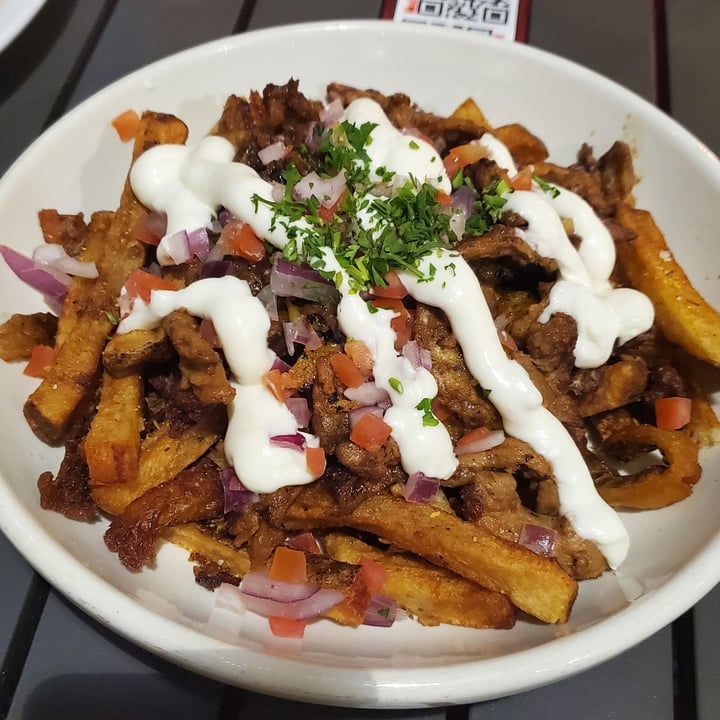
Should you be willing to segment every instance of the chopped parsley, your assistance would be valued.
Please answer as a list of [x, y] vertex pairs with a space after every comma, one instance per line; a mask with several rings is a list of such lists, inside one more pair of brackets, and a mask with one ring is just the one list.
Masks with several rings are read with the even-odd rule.
[[389, 616], [390, 611], [389, 607], [385, 607], [378, 609], [377, 613], [384, 618], [390, 617]]
[[403, 394], [404, 390], [402, 383], [398, 378], [394, 377], [389, 377], [388, 380], [389, 385], [399, 394]]
[[[271, 231], [283, 227], [288, 239], [282, 254], [290, 262], [304, 262], [318, 269], [325, 278], [338, 284], [343, 279], [336, 270], [323, 269], [326, 250], [331, 250], [339, 266], [349, 279], [352, 290], [357, 291], [386, 286], [385, 276], [392, 269], [413, 273], [420, 281], [433, 280], [435, 268], [431, 263], [428, 277], [419, 268], [421, 259], [442, 248], [450, 247], [459, 240], [452, 228], [451, 213], [438, 200], [439, 191], [433, 186], [410, 176], [399, 188], [395, 174], [383, 166], [372, 170], [367, 148], [372, 142], [373, 123], [364, 123], [358, 127], [344, 120], [321, 134], [318, 153], [303, 152], [303, 158], [320, 177], [331, 178], [344, 171], [347, 190], [330, 218], [316, 196], [297, 201], [293, 192], [302, 175], [294, 164], [287, 165], [281, 173], [286, 187], [281, 201], [271, 201], [256, 195], [252, 198], [256, 209], [261, 202], [272, 209]], [[502, 181], [497, 181], [481, 192], [466, 226], [468, 235], [485, 232], [498, 221], [505, 203], [501, 195], [511, 189]], [[453, 179], [453, 184], [463, 182], [462, 172]], [[409, 147], [421, 147], [413, 140], [409, 140]], [[388, 197], [391, 182], [393, 195]]]
[[433, 427], [439, 425], [439, 420], [433, 413], [431, 407], [432, 400], [427, 396], [421, 400], [414, 408], [422, 412], [423, 412], [423, 426], [428, 427]]
[[555, 186], [549, 183], [542, 178], [534, 174], [533, 179], [539, 186], [543, 191], [551, 195], [551, 197], [556, 198], [560, 194], [560, 190]]

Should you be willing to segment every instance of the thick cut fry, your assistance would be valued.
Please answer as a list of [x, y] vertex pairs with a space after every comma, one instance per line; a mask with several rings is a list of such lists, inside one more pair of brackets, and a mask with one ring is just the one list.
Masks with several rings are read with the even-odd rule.
[[100, 401], [85, 441], [85, 453], [90, 475], [90, 486], [133, 482], [137, 476], [141, 441], [140, 436], [143, 426], [142, 404], [143, 384], [142, 376], [134, 372], [116, 378], [105, 372], [102, 382]]
[[350, 563], [358, 563], [364, 558], [368, 558], [381, 565], [388, 572], [381, 593], [395, 599], [398, 604], [417, 618], [421, 624], [431, 626], [445, 623], [474, 628], [511, 628], [515, 621], [515, 609], [504, 595], [488, 590], [445, 569], [404, 553], [385, 552], [349, 535], [341, 533], [330, 533], [323, 538], [323, 544], [327, 553], [335, 559]]
[[33, 347], [37, 345], [54, 345], [57, 328], [57, 318], [49, 313], [35, 313], [26, 315], [22, 314], [14, 314], [0, 326], [0, 359], [7, 361], [12, 361], [28, 359], [32, 352]]
[[199, 525], [194, 523], [180, 525], [164, 528], [161, 534], [164, 539], [186, 550], [191, 553], [191, 559], [202, 565], [205, 562], [210, 562], [220, 567], [225, 573], [239, 580], [251, 570], [250, 558], [247, 550], [234, 547], [230, 541], [215, 536]]
[[516, 162], [522, 166], [547, 160], [548, 152], [544, 143], [521, 124], [509, 124], [495, 129], [494, 135], [507, 146]]
[[103, 353], [103, 364], [106, 371], [111, 374], [117, 375], [136, 370], [145, 363], [158, 363], [170, 360], [173, 356], [172, 348], [162, 327], [148, 329], [141, 329], [121, 334], [115, 334], [107, 344]]
[[432, 507], [386, 496], [372, 496], [345, 515], [340, 514], [326, 491], [318, 486], [310, 486], [303, 491], [286, 514], [286, 527], [349, 527], [373, 533], [405, 550], [415, 553], [433, 563], [446, 568], [486, 588], [505, 594], [518, 608], [548, 623], [566, 623], [577, 593], [577, 584], [554, 561], [537, 555], [523, 547], [501, 539], [484, 529], [464, 521], [452, 514]]
[[472, 98], [468, 98], [459, 105], [453, 112], [451, 116], [456, 119], [472, 121], [479, 126], [491, 131], [492, 127], [478, 105]]
[[636, 237], [632, 240], [617, 244], [618, 261], [634, 287], [648, 295], [654, 304], [656, 312], [656, 322], [666, 337], [679, 345], [695, 357], [720, 367], [720, 315], [694, 288], [683, 270], [676, 262], [666, 243], [662, 233], [648, 212], [619, 204], [617, 211], [617, 217], [621, 224], [633, 231]]
[[161, 425], [143, 441], [140, 453], [140, 462], [137, 478], [127, 483], [93, 487], [92, 497], [100, 508], [111, 515], [119, 515], [134, 500], [142, 495], [150, 489], [170, 480], [205, 453], [219, 438], [225, 422], [225, 412], [211, 412], [196, 424], [177, 437], [170, 437], [168, 424]]
[[[39, 437], [49, 443], [56, 443], [61, 439], [77, 408], [96, 384], [101, 355], [113, 325], [112, 319], [117, 313], [117, 300], [122, 286], [129, 273], [144, 263], [146, 247], [133, 236], [138, 219], [146, 210], [135, 197], [127, 180], [119, 207], [109, 224], [107, 214], [93, 216], [86, 248], [81, 254], [82, 259], [94, 257], [99, 274], [98, 278], [91, 280], [76, 278], [71, 285], [64, 307], [57, 339], [58, 353], [56, 361], [41, 384], [27, 400], [24, 410], [28, 422]], [[169, 116], [146, 113], [133, 150], [135, 158], [150, 145], [165, 142], [185, 142], [187, 129], [183, 122]]]

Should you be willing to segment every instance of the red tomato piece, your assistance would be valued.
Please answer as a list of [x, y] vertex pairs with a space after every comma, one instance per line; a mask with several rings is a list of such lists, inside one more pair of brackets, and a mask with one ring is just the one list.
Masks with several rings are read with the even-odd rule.
[[308, 621], [304, 619], [295, 619], [272, 616], [269, 619], [269, 623], [272, 634], [277, 637], [292, 638], [302, 638]]
[[680, 397], [659, 398], [655, 402], [656, 425], [659, 429], [668, 430], [675, 430], [680, 429], [689, 423], [691, 418], [692, 402], [691, 398]]
[[115, 117], [112, 121], [112, 125], [115, 129], [121, 141], [126, 142], [134, 138], [137, 134], [140, 128], [140, 118], [136, 111], [129, 109]]
[[371, 452], [378, 451], [391, 434], [391, 427], [375, 414], [371, 413], [365, 413], [359, 420], [353, 429], [350, 435], [350, 440], [359, 446]]
[[54, 364], [56, 356], [56, 352], [55, 348], [45, 345], [39, 344], [32, 348], [30, 359], [23, 370], [23, 374], [37, 378], [44, 378], [50, 368]]
[[270, 568], [270, 576], [273, 580], [291, 583], [307, 583], [307, 572], [306, 557], [304, 552], [284, 546], [278, 546], [275, 551]]

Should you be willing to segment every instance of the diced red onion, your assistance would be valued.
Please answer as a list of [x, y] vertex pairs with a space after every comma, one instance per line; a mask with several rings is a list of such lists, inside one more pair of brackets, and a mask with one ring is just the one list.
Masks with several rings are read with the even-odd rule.
[[54, 270], [71, 275], [92, 279], [98, 278], [98, 271], [95, 263], [80, 261], [68, 255], [63, 246], [58, 244], [44, 244], [39, 246], [33, 251], [32, 260], [36, 265], [45, 266]]
[[269, 599], [284, 603], [297, 601], [306, 599], [318, 591], [318, 586], [308, 583], [293, 583], [273, 580], [268, 570], [260, 570], [248, 573], [244, 576], [240, 586], [242, 593], [256, 597]]
[[301, 451], [305, 450], [306, 442], [305, 437], [299, 433], [292, 434], [275, 435], [270, 437], [270, 443], [277, 447], [281, 447]]
[[275, 355], [271, 368], [273, 370], [278, 370], [282, 373], [286, 372], [290, 369], [290, 365], [289, 365], [279, 357], [280, 356]]
[[537, 525], [527, 523], [522, 526], [518, 541], [519, 544], [531, 550], [537, 554], [549, 557], [554, 556], [554, 550], [557, 534], [553, 529]]
[[491, 449], [501, 444], [505, 439], [505, 433], [501, 430], [496, 430], [488, 433], [487, 435], [472, 442], [455, 448], [455, 454], [458, 455], [478, 453]]
[[433, 500], [439, 489], [440, 484], [439, 479], [430, 477], [421, 472], [416, 472], [410, 475], [404, 487], [403, 494], [407, 501], [420, 504], [426, 504]]
[[262, 303], [271, 320], [277, 321], [279, 318], [277, 302], [277, 298], [270, 285], [268, 285], [263, 287], [257, 295], [258, 300]]
[[230, 211], [226, 209], [222, 209], [218, 214], [218, 220], [221, 227], [225, 227], [231, 220], [235, 218], [234, 214]]
[[320, 122], [327, 126], [331, 125], [341, 120], [345, 111], [340, 99], [336, 98], [320, 111], [319, 118]]
[[233, 468], [227, 468], [221, 471], [220, 476], [223, 487], [224, 495], [224, 512], [226, 513], [240, 510], [246, 505], [257, 499], [257, 495], [253, 493], [243, 486], [238, 478]]
[[420, 346], [415, 340], [409, 340], [403, 347], [401, 352], [403, 356], [410, 362], [414, 369], [417, 369], [421, 367], [427, 370], [431, 370], [431, 354], [429, 350]]
[[186, 231], [182, 230], [165, 237], [163, 241], [163, 246], [166, 253], [170, 259], [174, 264], [181, 264], [187, 262], [192, 256], [190, 249], [188, 235]]
[[326, 589], [320, 589], [306, 599], [293, 602], [282, 602], [266, 598], [261, 598], [241, 592], [242, 598], [248, 609], [266, 617], [280, 617], [292, 619], [307, 619], [320, 616], [343, 601], [344, 597], [342, 593]]
[[293, 397], [285, 399], [285, 404], [294, 416], [297, 423], [298, 427], [303, 428], [309, 427], [311, 417], [311, 413], [307, 399], [300, 397]]
[[283, 331], [287, 349], [290, 356], [293, 356], [295, 352], [295, 343], [305, 346], [309, 350], [317, 349], [322, 346], [322, 339], [309, 322], [306, 317], [302, 316], [291, 322], [283, 322]]
[[277, 203], [281, 202], [284, 199], [286, 190], [285, 186], [281, 183], [277, 182], [272, 182], [271, 196], [273, 201]]
[[217, 260], [209, 260], [204, 263], [201, 269], [200, 275], [200, 279], [211, 278], [218, 278], [226, 276], [231, 272], [233, 265], [232, 261], [219, 259]]
[[34, 289], [43, 294], [48, 302], [54, 302], [59, 306], [65, 297], [70, 280], [68, 275], [44, 268], [38, 268], [32, 259], [5, 245], [0, 245], [0, 252], [10, 269], [24, 282]]
[[502, 345], [506, 347], [512, 351], [518, 350], [517, 344], [514, 338], [504, 329], [500, 329], [502, 330], [498, 330], [498, 336], [500, 341]]
[[397, 616], [397, 604], [394, 599], [380, 595], [372, 595], [364, 617], [363, 624], [372, 626], [383, 627], [388, 627], [392, 626]]
[[451, 199], [450, 206], [455, 209], [460, 211], [466, 219], [468, 217], [474, 212], [474, 205], [476, 198], [475, 193], [471, 188], [466, 185], [462, 185], [451, 194]]
[[258, 151], [258, 157], [262, 163], [266, 166], [275, 161], [281, 160], [286, 156], [288, 149], [283, 141], [278, 141], [265, 147]]
[[355, 388], [347, 388], [344, 392], [345, 397], [364, 406], [378, 406], [382, 408], [388, 408], [391, 403], [389, 395], [384, 389], [380, 388], [373, 382], [366, 382]]
[[310, 531], [306, 531], [287, 538], [285, 542], [285, 545], [290, 548], [312, 554], [321, 554], [321, 547], [316, 537]]
[[203, 226], [187, 233], [189, 250], [191, 254], [196, 256], [202, 261], [206, 260], [210, 249], [208, 233]]
[[345, 171], [343, 168], [338, 174], [330, 178], [322, 178], [314, 171], [304, 176], [293, 188], [293, 194], [296, 200], [307, 199], [313, 196], [317, 198], [321, 205], [328, 208], [333, 206], [339, 199], [346, 190], [346, 184]]
[[320, 150], [323, 136], [326, 131], [325, 125], [321, 122], [312, 122], [308, 128], [305, 139], [305, 143], [308, 149], [313, 152], [316, 152]]
[[366, 406], [351, 410], [349, 413], [349, 421], [350, 429], [353, 429], [364, 415], [368, 414], [372, 414], [380, 418], [383, 418], [383, 409], [376, 405], [372, 406]]
[[317, 271], [307, 265], [289, 263], [279, 255], [273, 265], [270, 276], [270, 285], [272, 292], [281, 297], [295, 297], [316, 302], [327, 303], [337, 302], [339, 297], [336, 288], [322, 277]]

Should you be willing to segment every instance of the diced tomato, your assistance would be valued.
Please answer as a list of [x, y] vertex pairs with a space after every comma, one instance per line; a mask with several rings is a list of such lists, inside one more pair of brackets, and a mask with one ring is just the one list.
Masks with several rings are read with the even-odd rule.
[[317, 479], [325, 472], [326, 463], [325, 450], [321, 447], [314, 447], [306, 446], [305, 450], [307, 467], [312, 476]]
[[675, 430], [680, 429], [689, 423], [691, 418], [692, 402], [691, 398], [679, 397], [670, 397], [655, 400], [655, 406], [656, 426], [661, 429], [666, 430]]
[[272, 369], [263, 375], [263, 382], [265, 386], [280, 402], [284, 402], [288, 398], [295, 394], [297, 389], [294, 385], [288, 373], [284, 373], [277, 369]]
[[510, 185], [514, 190], [523, 191], [529, 191], [532, 187], [533, 167], [528, 165], [521, 169], [515, 176], [510, 179]]
[[330, 357], [330, 363], [337, 377], [346, 385], [351, 388], [358, 387], [365, 382], [366, 377], [353, 362], [349, 356], [344, 353], [339, 352]]
[[323, 221], [328, 222], [332, 220], [336, 215], [342, 202], [343, 202], [348, 191], [344, 191], [338, 200], [331, 206], [327, 207], [321, 204], [318, 210], [318, 215]]
[[400, 299], [388, 298], [379, 298], [370, 300], [371, 304], [378, 308], [383, 308], [393, 310], [397, 315], [392, 319], [391, 326], [396, 334], [395, 349], [400, 351], [407, 342], [412, 339], [413, 323], [412, 316]]
[[391, 433], [391, 428], [383, 419], [372, 413], [368, 412], [361, 417], [353, 429], [350, 435], [350, 440], [359, 446], [371, 452], [380, 449]]
[[132, 298], [140, 297], [143, 301], [149, 302], [152, 290], [175, 290], [174, 286], [170, 281], [152, 274], [141, 269], [136, 269], [130, 273], [124, 284], [128, 295]]
[[437, 202], [443, 207], [448, 207], [452, 204], [452, 199], [450, 195], [441, 191], [437, 193], [436, 198]]
[[362, 557], [359, 562], [362, 568], [365, 583], [371, 595], [380, 593], [388, 577], [388, 572], [381, 564], [369, 557]]
[[56, 352], [55, 348], [45, 345], [40, 344], [33, 346], [30, 358], [27, 364], [23, 370], [23, 374], [37, 378], [44, 378], [50, 368], [54, 364], [56, 356]]
[[269, 619], [269, 623], [272, 634], [277, 637], [290, 638], [302, 638], [308, 621], [305, 619], [296, 619], [271, 616]]
[[460, 170], [468, 165], [472, 164], [487, 156], [487, 151], [482, 145], [469, 143], [463, 145], [457, 146], [451, 149], [446, 156], [443, 161], [448, 176], [452, 179], [457, 173]]
[[137, 134], [140, 128], [140, 118], [136, 111], [129, 109], [115, 117], [112, 121], [112, 125], [120, 137], [121, 141], [126, 142], [134, 138]]
[[374, 362], [373, 356], [365, 343], [359, 340], [350, 340], [345, 343], [345, 352], [350, 358], [355, 366], [367, 377], [372, 373]]
[[231, 219], [222, 230], [219, 242], [223, 243], [228, 248], [228, 252], [233, 255], [242, 257], [253, 263], [257, 263], [265, 257], [267, 252], [264, 242], [255, 234], [250, 225], [241, 221], [236, 219]]
[[385, 276], [386, 286], [376, 286], [371, 291], [373, 295], [380, 298], [401, 299], [405, 298], [409, 294], [399, 277], [397, 271], [393, 269], [388, 272]]
[[445, 422], [451, 415], [451, 411], [442, 401], [435, 397], [431, 403], [431, 409], [435, 417], [441, 422]]
[[304, 552], [284, 546], [278, 546], [275, 551], [270, 567], [270, 578], [277, 581], [292, 583], [307, 583], [307, 570], [306, 557]]
[[489, 436], [492, 431], [486, 427], [479, 427], [464, 435], [457, 441], [456, 448], [461, 448], [472, 444]]

